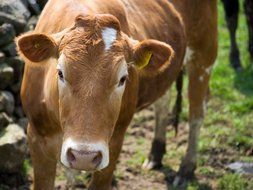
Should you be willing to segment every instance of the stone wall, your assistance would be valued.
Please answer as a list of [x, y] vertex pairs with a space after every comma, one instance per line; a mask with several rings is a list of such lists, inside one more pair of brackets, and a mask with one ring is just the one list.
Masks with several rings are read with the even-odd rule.
[[18, 57], [14, 41], [15, 37], [24, 32], [34, 29], [37, 20], [42, 8], [46, 2], [45, 0], [0, 0], [0, 189], [14, 187], [18, 187], [24, 183], [23, 163], [27, 153], [27, 145], [25, 131], [27, 124], [27, 120], [21, 106], [20, 96], [19, 96], [24, 64], [22, 60]]

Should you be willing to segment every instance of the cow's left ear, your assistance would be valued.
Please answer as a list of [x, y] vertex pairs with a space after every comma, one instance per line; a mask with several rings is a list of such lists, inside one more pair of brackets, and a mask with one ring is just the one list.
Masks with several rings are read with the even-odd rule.
[[160, 72], [161, 72], [169, 66], [172, 58], [174, 54], [174, 52], [171, 46], [163, 42], [149, 39], [150, 40], [143, 40], [145, 41], [135, 43], [134, 47], [133, 48], [133, 61], [136, 66], [141, 69], [142, 69], [144, 74], [149, 75], [155, 75]]
[[51, 37], [47, 35], [43, 34], [26, 34], [21, 36], [16, 39], [16, 42], [18, 49], [19, 52], [22, 57], [27, 59], [32, 62], [41, 62], [46, 60], [51, 57], [56, 57], [57, 55], [57, 45], [54, 39]]

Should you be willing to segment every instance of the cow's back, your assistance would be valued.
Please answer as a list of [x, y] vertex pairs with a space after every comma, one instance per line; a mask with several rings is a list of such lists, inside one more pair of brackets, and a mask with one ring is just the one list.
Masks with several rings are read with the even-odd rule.
[[[209, 52], [208, 50], [213, 48], [209, 46], [217, 46], [217, 0], [190, 0], [192, 1], [184, 0], [169, 0], [181, 14], [185, 27], [188, 45], [193, 48], [198, 49]], [[212, 44], [214, 45], [209, 44], [205, 44], [211, 42], [216, 44]]]

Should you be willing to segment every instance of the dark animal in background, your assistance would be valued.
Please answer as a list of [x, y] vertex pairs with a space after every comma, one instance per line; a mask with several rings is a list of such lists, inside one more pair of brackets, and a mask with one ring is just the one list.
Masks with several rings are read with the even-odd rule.
[[[234, 69], [239, 70], [242, 68], [240, 60], [240, 55], [238, 47], [236, 40], [236, 31], [238, 24], [239, 3], [239, 1], [237, 0], [222, 0], [224, 6], [226, 18], [227, 23], [230, 35], [231, 46], [230, 53], [230, 61], [231, 65]], [[247, 19], [248, 31], [249, 38], [248, 41], [248, 48], [251, 58], [253, 58], [253, 4], [252, 0], [244, 0], [244, 6], [245, 14]]]
[[41, 8], [45, 8], [44, 7], [48, 0], [37, 0], [37, 2], [40, 6]]

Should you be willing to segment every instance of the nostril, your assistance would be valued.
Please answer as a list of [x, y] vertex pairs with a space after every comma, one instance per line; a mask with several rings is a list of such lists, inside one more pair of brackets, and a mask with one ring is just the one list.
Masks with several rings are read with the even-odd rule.
[[76, 159], [73, 153], [72, 154], [72, 149], [70, 149], [72, 148], [68, 149], [67, 154], [67, 158], [69, 162], [70, 163], [74, 162]]
[[99, 164], [100, 164], [102, 160], [102, 153], [101, 152], [97, 152], [99, 153], [93, 158], [92, 162], [97, 168]]

